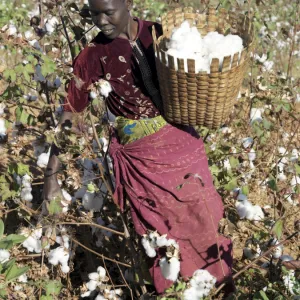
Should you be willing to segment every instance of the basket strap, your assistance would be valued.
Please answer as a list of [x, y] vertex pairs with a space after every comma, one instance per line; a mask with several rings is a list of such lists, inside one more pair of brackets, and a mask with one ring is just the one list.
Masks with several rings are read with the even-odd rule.
[[139, 39], [135, 40], [137, 41], [130, 41], [131, 46], [133, 50], [133, 53], [138, 65], [141, 72], [141, 73], [145, 87], [151, 98], [155, 106], [157, 107], [161, 114], [163, 114], [163, 108], [161, 96], [159, 90], [158, 90], [153, 82], [153, 75], [150, 67], [149, 66], [147, 59], [142, 49]]

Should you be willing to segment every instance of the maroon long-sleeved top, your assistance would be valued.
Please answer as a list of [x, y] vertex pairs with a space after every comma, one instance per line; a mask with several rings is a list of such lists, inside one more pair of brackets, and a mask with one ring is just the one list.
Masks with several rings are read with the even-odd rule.
[[142, 74], [132, 48], [134, 42], [138, 43], [149, 65], [153, 84], [158, 90], [158, 84], [155, 65], [155, 60], [153, 48], [152, 27], [154, 25], [158, 34], [161, 34], [161, 26], [157, 23], [147, 21], [143, 21], [135, 18], [138, 23], [138, 33], [135, 41], [133, 42], [122, 38], [116, 38], [113, 40], [106, 38], [104, 34], [100, 32], [96, 37], [77, 57], [74, 62], [74, 77], [71, 81], [68, 88], [68, 95], [65, 101], [64, 111], [71, 111], [80, 112], [84, 110], [90, 101], [89, 96], [90, 92], [87, 87], [103, 78], [111, 84], [113, 91], [108, 95], [107, 102], [108, 107], [113, 114], [117, 116], [123, 116], [130, 119], [151, 118], [160, 114], [153, 102], [143, 81]]

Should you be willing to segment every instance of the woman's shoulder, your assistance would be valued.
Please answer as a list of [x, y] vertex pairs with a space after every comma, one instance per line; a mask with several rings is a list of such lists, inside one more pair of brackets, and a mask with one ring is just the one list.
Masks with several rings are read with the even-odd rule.
[[105, 45], [109, 43], [105, 37], [104, 37], [103, 33], [99, 32], [97, 36], [89, 43], [87, 45], [78, 55], [76, 58], [74, 63], [78, 65], [94, 64], [95, 61], [99, 61], [99, 56], [100, 58], [102, 54], [104, 54], [105, 49]]

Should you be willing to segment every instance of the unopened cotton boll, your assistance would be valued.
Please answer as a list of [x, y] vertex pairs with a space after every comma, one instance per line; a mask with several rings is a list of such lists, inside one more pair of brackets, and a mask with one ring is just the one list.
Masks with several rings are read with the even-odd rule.
[[6, 250], [4, 249], [0, 249], [0, 263], [2, 264], [8, 261], [10, 257], [10, 253]]
[[152, 246], [151, 248], [150, 242], [147, 238], [143, 237], [141, 241], [142, 244], [146, 252], [147, 256], [151, 257], [155, 257], [156, 256], [156, 252], [154, 248]]
[[159, 263], [161, 270], [162, 274], [164, 277], [164, 278], [172, 281], [176, 281], [177, 280], [180, 269], [180, 263], [178, 259], [179, 258], [173, 257], [168, 261], [169, 260], [165, 257], [162, 257], [164, 258], [160, 259]]
[[100, 211], [103, 205], [103, 198], [101, 194], [96, 195], [95, 192], [92, 192], [86, 191], [85, 195], [83, 196], [82, 201], [83, 205], [86, 210], [95, 211]]

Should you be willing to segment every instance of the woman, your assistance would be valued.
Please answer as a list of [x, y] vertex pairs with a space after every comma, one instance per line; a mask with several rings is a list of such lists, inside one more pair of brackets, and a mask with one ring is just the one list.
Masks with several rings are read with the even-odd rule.
[[[89, 103], [89, 88], [101, 78], [111, 83], [112, 91], [106, 99], [108, 108], [116, 117], [116, 136], [113, 137], [109, 152], [113, 160], [116, 183], [114, 196], [118, 204], [123, 210], [126, 196], [129, 201], [133, 220], [137, 233], [141, 235], [146, 233], [147, 229], [154, 230], [176, 240], [180, 248], [180, 272], [183, 277], [190, 277], [196, 269], [206, 269], [217, 278], [219, 283], [231, 274], [232, 255], [231, 242], [222, 236], [216, 238], [218, 223], [223, 216], [222, 202], [214, 187], [208, 165], [203, 143], [189, 128], [181, 128], [168, 124], [161, 116], [162, 108], [157, 79], [151, 33], [153, 24], [159, 36], [162, 28], [158, 24], [133, 18], [130, 13], [132, 0], [89, 0], [90, 10], [94, 23], [101, 31], [88, 47], [83, 50], [76, 59], [74, 65], [74, 78], [70, 83], [67, 97], [61, 122], [72, 119], [72, 112], [82, 112]], [[55, 175], [60, 167], [57, 157], [57, 150], [53, 149], [45, 177], [45, 198], [49, 200], [60, 191]], [[160, 270], [159, 255], [153, 261], [150, 270], [157, 292], [161, 293], [173, 283], [163, 278]]]

